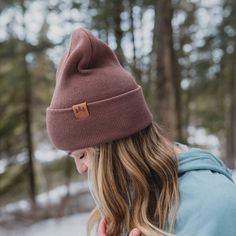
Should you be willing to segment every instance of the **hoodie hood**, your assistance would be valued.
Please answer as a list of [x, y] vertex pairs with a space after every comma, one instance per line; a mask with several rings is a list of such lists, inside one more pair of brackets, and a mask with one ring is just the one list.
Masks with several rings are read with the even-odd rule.
[[[198, 170], [209, 170], [217, 172], [224, 175], [233, 182], [234, 182], [232, 178], [232, 170], [226, 167], [222, 160], [216, 157], [211, 153], [210, 152], [200, 148], [187, 146], [188, 148], [186, 151], [177, 153], [176, 155], [179, 161], [179, 165], [178, 172], [179, 176], [189, 171]], [[179, 146], [184, 145], [179, 143], [179, 144], [181, 145]]]
[[[192, 147], [185, 145], [186, 149], [185, 150], [176, 154], [179, 161], [179, 166], [178, 170], [179, 174], [179, 184], [178, 188], [179, 192], [179, 199], [178, 206], [174, 228], [172, 234], [177, 235], [212, 236], [218, 235], [223, 236], [235, 236], [236, 234], [235, 220], [236, 216], [236, 189], [235, 184], [232, 178], [232, 170], [226, 167], [222, 160], [221, 160], [208, 151], [197, 147]], [[170, 225], [170, 218], [168, 218], [168, 223], [166, 229], [168, 232]]]

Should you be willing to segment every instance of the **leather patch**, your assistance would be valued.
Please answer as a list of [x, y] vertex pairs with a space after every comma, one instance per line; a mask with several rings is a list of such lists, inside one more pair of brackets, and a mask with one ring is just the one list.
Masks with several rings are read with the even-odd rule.
[[87, 107], [87, 103], [85, 102], [78, 104], [72, 106], [73, 111], [76, 118], [76, 119], [80, 120], [81, 119], [87, 118], [89, 115], [88, 109]]

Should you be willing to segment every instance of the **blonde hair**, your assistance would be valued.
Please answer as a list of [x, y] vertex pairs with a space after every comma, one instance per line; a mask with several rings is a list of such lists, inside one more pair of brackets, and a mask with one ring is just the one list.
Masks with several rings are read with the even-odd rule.
[[[174, 151], [173, 143], [164, 130], [153, 121], [150, 125], [139, 132], [127, 137], [103, 144], [94, 147], [94, 156], [90, 159], [89, 174], [91, 181], [93, 192], [99, 205], [91, 212], [87, 227], [88, 236], [90, 235], [94, 225], [101, 220], [101, 216], [99, 208], [108, 220], [107, 233], [112, 236], [122, 235], [123, 229], [127, 229], [129, 233], [133, 228], [137, 228], [141, 231], [142, 235], [149, 236], [171, 235], [174, 227], [178, 205], [178, 161]], [[165, 232], [168, 220], [170, 220], [169, 228], [169, 232]], [[132, 190], [133, 186], [133, 196], [131, 201]]]

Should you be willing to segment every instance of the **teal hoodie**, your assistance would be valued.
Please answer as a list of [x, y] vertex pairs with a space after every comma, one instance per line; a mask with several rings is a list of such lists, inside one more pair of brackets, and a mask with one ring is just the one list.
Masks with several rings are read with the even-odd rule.
[[173, 233], [179, 236], [236, 236], [236, 186], [232, 178], [232, 170], [226, 167], [222, 161], [206, 150], [200, 148], [187, 146], [188, 150], [176, 154], [179, 161], [179, 168], [178, 172], [179, 176], [179, 206], [177, 211], [177, 215]]

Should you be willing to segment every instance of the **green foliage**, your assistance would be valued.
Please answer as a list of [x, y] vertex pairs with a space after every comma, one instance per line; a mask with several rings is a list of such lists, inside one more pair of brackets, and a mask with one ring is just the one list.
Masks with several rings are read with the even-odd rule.
[[[74, 160], [68, 157], [69, 156], [65, 156], [54, 161], [43, 163], [36, 162], [36, 183], [38, 191], [37, 194], [39, 194], [43, 192], [47, 192], [59, 186], [66, 184], [65, 177], [66, 166], [69, 165], [70, 172], [71, 176], [69, 177], [71, 182], [74, 181], [81, 181], [85, 179], [86, 175], [82, 176], [78, 174], [77, 170], [75, 169]], [[24, 199], [28, 196], [28, 179], [26, 174], [27, 170], [27, 164], [25, 163], [21, 164], [12, 162], [12, 163], [8, 165], [6, 172], [0, 174], [1, 184], [0, 192], [1, 200], [1, 204], [4, 204], [4, 202], [12, 202]]]

